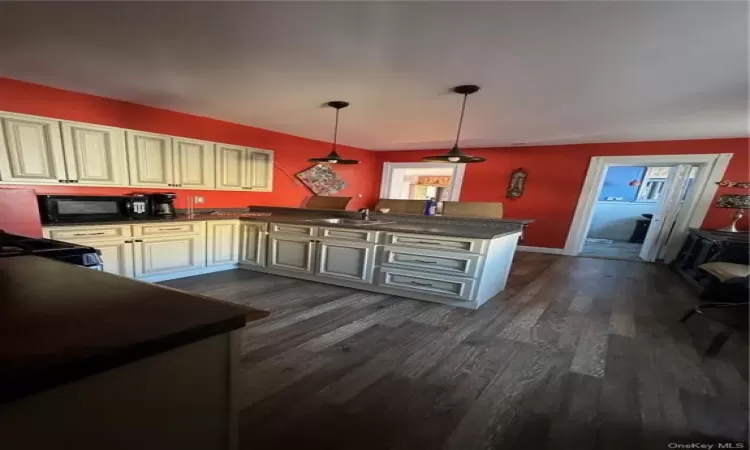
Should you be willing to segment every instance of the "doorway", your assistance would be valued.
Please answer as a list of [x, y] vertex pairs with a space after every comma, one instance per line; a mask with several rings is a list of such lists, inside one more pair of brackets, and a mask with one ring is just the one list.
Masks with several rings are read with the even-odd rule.
[[[667, 198], [667, 187], [681, 174], [679, 164], [670, 166], [612, 166], [607, 168], [593, 212], [591, 221], [580, 256], [637, 261], [643, 261], [642, 252], [643, 246], [654, 218], [663, 208], [663, 204]], [[680, 208], [689, 196], [701, 166], [691, 165], [687, 174], [676, 188], [681, 193]]]
[[[689, 227], [700, 227], [717, 188], [716, 182], [720, 181], [732, 155], [727, 153], [706, 155], [660, 155], [597, 157], [592, 158], [568, 236], [563, 254], [573, 256], [589, 256], [646, 261], [671, 261], [676, 255]], [[612, 208], [627, 210], [631, 219], [617, 223], [613, 226], [603, 227], [605, 215], [613, 216]], [[632, 225], [629, 236], [625, 241], [623, 236]], [[632, 203], [625, 206], [613, 203]], [[648, 205], [652, 212], [645, 212]], [[606, 236], [612, 236], [618, 239], [611, 239]], [[633, 198], [631, 202], [624, 201]]]
[[428, 163], [384, 163], [381, 184], [380, 198], [389, 199], [420, 200], [432, 198], [439, 202], [446, 201], [458, 201], [460, 194], [465, 167], [463, 164]]

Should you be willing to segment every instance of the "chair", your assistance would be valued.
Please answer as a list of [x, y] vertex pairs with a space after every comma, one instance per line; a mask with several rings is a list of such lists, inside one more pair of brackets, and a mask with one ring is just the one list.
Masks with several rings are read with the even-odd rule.
[[442, 213], [444, 216], [465, 217], [492, 218], [503, 218], [503, 202], [465, 202], [445, 201], [443, 204], [443, 209]]
[[416, 214], [423, 214], [426, 206], [426, 200], [408, 200], [386, 199], [380, 199], [374, 210], [378, 212], [385, 208], [390, 210], [389, 213]]
[[715, 335], [705, 353], [708, 357], [717, 354], [735, 330], [748, 331], [748, 294], [750, 286], [750, 266], [746, 265], [723, 262], [714, 262], [701, 265], [699, 268], [713, 278], [701, 294], [701, 302], [695, 307], [686, 312], [680, 321], [684, 323], [697, 313], [723, 325], [727, 328]]
[[305, 209], [340, 210], [345, 210], [347, 205], [352, 197], [324, 196], [311, 196], [304, 205]]

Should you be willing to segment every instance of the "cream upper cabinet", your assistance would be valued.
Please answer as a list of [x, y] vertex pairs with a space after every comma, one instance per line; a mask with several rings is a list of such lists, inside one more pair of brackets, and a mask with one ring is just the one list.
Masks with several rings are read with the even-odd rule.
[[5, 182], [43, 184], [51, 183], [65, 183], [69, 179], [66, 173], [64, 156], [59, 121], [29, 116], [9, 114], [0, 114], [1, 125], [0, 130], [0, 181]]
[[173, 138], [173, 155], [174, 177], [173, 182], [177, 187], [201, 189], [211, 189], [215, 188], [214, 177], [215, 172], [214, 167], [214, 150], [215, 144], [211, 142], [201, 141], [182, 138]]
[[64, 152], [69, 181], [85, 185], [128, 185], [128, 171], [125, 147], [125, 133], [122, 129], [70, 122], [62, 122], [62, 132]]
[[254, 191], [264, 192], [268, 192], [272, 191], [273, 185], [273, 151], [254, 149], [247, 149], [247, 163], [246, 182], [245, 186], [250, 188]]
[[246, 149], [247, 148], [222, 144], [216, 144], [216, 160], [215, 164], [216, 172], [216, 188], [221, 189], [242, 190], [246, 182], [247, 167], [245, 163]]
[[240, 222], [240, 250], [239, 263], [263, 266], [266, 266], [266, 256], [267, 234], [268, 224], [264, 223], [256, 223]]
[[197, 269], [205, 266], [205, 244], [204, 235], [186, 235], [182, 236], [175, 236], [135, 239], [134, 250], [134, 271], [136, 277], [141, 277], [183, 270]]
[[369, 283], [373, 282], [375, 252], [375, 244], [343, 241], [323, 240], [318, 244], [317, 253], [317, 263], [316, 272], [320, 275], [349, 280]]
[[172, 145], [172, 138], [168, 136], [150, 133], [131, 131], [126, 131], [130, 176], [130, 184], [134, 186], [168, 187], [174, 185]]
[[273, 152], [271, 151], [220, 144], [216, 144], [216, 189], [239, 190], [250, 190], [260, 192], [272, 192], [273, 174]]
[[214, 265], [236, 263], [239, 258], [239, 242], [240, 226], [239, 221], [227, 220], [223, 221], [211, 221], [207, 222], [207, 266]]

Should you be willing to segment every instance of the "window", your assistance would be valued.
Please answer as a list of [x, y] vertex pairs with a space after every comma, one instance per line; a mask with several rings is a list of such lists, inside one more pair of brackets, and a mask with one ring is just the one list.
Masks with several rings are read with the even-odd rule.
[[636, 198], [636, 201], [649, 202], [657, 202], [665, 186], [670, 173], [670, 167], [648, 167], [641, 183], [641, 185]]

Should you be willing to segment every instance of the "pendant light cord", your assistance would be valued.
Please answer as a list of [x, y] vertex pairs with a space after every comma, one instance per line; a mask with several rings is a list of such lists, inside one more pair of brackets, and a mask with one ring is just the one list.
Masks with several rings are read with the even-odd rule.
[[340, 109], [336, 108], [335, 124], [334, 131], [333, 143], [333, 147], [332, 151], [336, 151], [337, 139], [337, 134], [339, 119], [339, 113]]
[[464, 116], [465, 110], [468, 94], [464, 94], [464, 97], [458, 126], [456, 138], [454, 145], [454, 147], [458, 147], [459, 139], [462, 127], [462, 124]]

